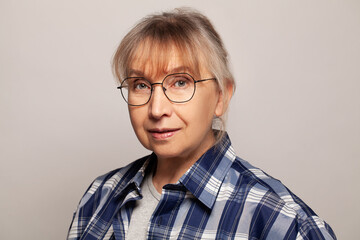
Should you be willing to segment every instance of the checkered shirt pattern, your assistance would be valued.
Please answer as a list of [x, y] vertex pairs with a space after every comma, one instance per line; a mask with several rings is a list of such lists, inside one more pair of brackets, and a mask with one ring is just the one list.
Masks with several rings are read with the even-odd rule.
[[[148, 224], [147, 239], [294, 239], [337, 239], [330, 226], [316, 215], [306, 204], [290, 191], [279, 181], [273, 178], [236, 156], [229, 139], [226, 134], [225, 139], [210, 149], [182, 176], [176, 184], [168, 184], [163, 187], [161, 199]], [[145, 174], [152, 164], [156, 163], [155, 153], [131, 163], [127, 166], [110, 172], [97, 178], [88, 189], [79, 204], [68, 233], [68, 240], [125, 239], [135, 201], [142, 198], [140, 186]]]

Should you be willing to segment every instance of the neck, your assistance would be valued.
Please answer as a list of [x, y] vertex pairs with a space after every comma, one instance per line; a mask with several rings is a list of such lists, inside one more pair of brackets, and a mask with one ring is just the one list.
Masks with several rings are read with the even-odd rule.
[[157, 157], [157, 165], [153, 175], [153, 183], [157, 191], [161, 193], [164, 185], [169, 184], [175, 184], [198, 159], [214, 144], [215, 140], [213, 134], [212, 137], [207, 139], [209, 140], [204, 142], [200, 148], [201, 150], [198, 148], [194, 150], [194, 152], [185, 156], [181, 157], [165, 158]]

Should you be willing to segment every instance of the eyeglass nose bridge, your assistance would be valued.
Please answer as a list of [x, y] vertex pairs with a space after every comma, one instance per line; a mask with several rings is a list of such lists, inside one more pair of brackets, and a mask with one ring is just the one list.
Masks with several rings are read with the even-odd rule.
[[153, 86], [156, 85], [161, 85], [163, 92], [165, 93], [167, 89], [164, 87], [162, 82], [158, 82], [160, 83], [152, 83], [150, 84], [151, 88], [151, 92], [153, 92], [154, 88]]
[[145, 104], [149, 102], [152, 97], [154, 89], [154, 85], [160, 85], [163, 91], [163, 92], [167, 99], [169, 99], [171, 101], [167, 95], [166, 92], [167, 89], [164, 87], [163, 86], [163, 82], [159, 82], [155, 83], [150, 83], [151, 89], [150, 95], [148, 100]]

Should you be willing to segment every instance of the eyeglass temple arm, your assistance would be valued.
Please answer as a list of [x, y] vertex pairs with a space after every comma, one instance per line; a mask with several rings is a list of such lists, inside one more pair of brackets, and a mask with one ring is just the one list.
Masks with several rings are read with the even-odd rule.
[[207, 78], [209, 79], [195, 80], [194, 81], [195, 83], [200, 82], [211, 80], [216, 80], [216, 78]]

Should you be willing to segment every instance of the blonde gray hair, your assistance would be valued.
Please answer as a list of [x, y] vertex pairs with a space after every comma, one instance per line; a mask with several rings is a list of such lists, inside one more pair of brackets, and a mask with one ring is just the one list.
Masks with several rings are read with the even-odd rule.
[[[129, 32], [122, 40], [113, 57], [112, 65], [114, 74], [120, 82], [128, 76], [129, 70], [133, 62], [141, 59], [140, 64], [145, 65], [145, 62], [150, 62], [156, 67], [152, 69], [163, 69], [167, 65], [168, 57], [168, 53], [174, 46], [181, 55], [183, 61], [191, 67], [196, 77], [199, 77], [200, 72], [200, 68], [204, 68], [208, 71], [213, 74], [224, 97], [226, 98], [228, 94], [226, 87], [230, 85], [235, 89], [235, 82], [229, 67], [228, 58], [228, 54], [220, 37], [207, 17], [193, 9], [187, 8], [178, 8], [171, 11], [150, 15], [144, 18], [134, 27]], [[221, 130], [225, 129], [224, 115], [214, 119], [214, 125]], [[224, 131], [220, 131], [215, 136], [218, 141], [222, 138]]]

